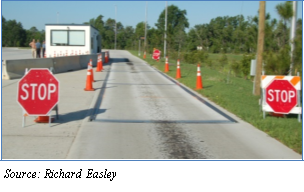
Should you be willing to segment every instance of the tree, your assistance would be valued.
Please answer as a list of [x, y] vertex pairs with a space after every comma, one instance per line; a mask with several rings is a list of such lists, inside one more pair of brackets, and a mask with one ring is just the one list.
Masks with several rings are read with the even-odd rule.
[[[186, 10], [180, 10], [177, 6], [173, 5], [169, 5], [171, 6], [168, 6], [167, 25], [167, 39], [168, 49], [179, 50], [181, 45], [185, 39], [185, 29], [189, 27], [188, 19], [186, 18], [186, 14], [187, 14]], [[158, 22], [155, 24], [162, 35], [165, 33], [165, 10], [163, 10], [159, 17]]]
[[6, 46], [5, 45], [6, 35], [6, 33], [3, 33], [7, 31], [6, 20], [2, 15], [2, 47]]
[[131, 46], [133, 45], [134, 37], [134, 28], [131, 26], [127, 26], [119, 33], [118, 34], [117, 42], [118, 44], [118, 48], [121, 49], [135, 49]]
[[2, 21], [5, 21], [4, 24], [2, 32], [2, 44], [3, 46], [12, 47], [20, 47], [25, 45], [26, 35], [26, 33], [21, 23], [16, 21], [17, 20], [10, 20], [6, 21], [4, 17], [2, 17]]
[[[141, 37], [145, 37], [145, 22], [140, 22], [136, 25], [135, 32], [135, 40], [138, 46], [138, 41]], [[142, 39], [140, 41], [141, 43], [141, 47], [143, 51], [144, 48], [144, 40]], [[150, 28], [149, 24], [148, 26], [147, 24], [147, 39], [149, 39], [148, 32]], [[149, 42], [147, 42], [147, 47], [149, 47], [148, 44], [149, 46]]]
[[114, 49], [115, 39], [115, 20], [110, 18], [105, 22], [105, 30], [102, 43], [104, 48], [113, 49]]
[[281, 35], [282, 36], [281, 41], [282, 41], [281, 44], [284, 45], [288, 42], [288, 29], [287, 24], [289, 24], [293, 15], [292, 2], [290, 1], [286, 1], [288, 2], [281, 3], [276, 6], [277, 13], [278, 13], [282, 20], [280, 21], [279, 26], [279, 35]]
[[299, 72], [302, 74], [302, 19], [298, 19], [297, 24], [296, 34], [295, 41], [294, 59], [294, 67], [295, 71], [294, 74], [298, 74], [296, 73]]

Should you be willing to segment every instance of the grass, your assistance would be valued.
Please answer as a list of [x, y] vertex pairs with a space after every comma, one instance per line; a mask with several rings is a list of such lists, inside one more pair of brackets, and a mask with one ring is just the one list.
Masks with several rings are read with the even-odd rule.
[[18, 49], [31, 49], [31, 47], [18, 47]]
[[[204, 62], [201, 67], [201, 73], [203, 81], [203, 85], [204, 89], [196, 91], [199, 93], [241, 118], [243, 120], [251, 124], [284, 144], [298, 153], [302, 154], [302, 123], [299, 123], [297, 119], [297, 115], [288, 115], [283, 118], [274, 117], [267, 114], [264, 120], [263, 118], [263, 114], [260, 110], [260, 105], [258, 104], [260, 97], [253, 95], [253, 82], [242, 78], [229, 76], [229, 82], [227, 73], [222, 73], [216, 70], [208, 68]], [[181, 63], [181, 71], [182, 77], [179, 81], [195, 91], [196, 83], [196, 74], [197, 66], [193, 64]], [[163, 58], [159, 63], [155, 61], [148, 55], [146, 61], [151, 65], [164, 72], [165, 62]], [[170, 60], [169, 58], [169, 63], [175, 66], [170, 65], [170, 70], [167, 74], [175, 79], [176, 71], [176, 61]], [[229, 54], [227, 56], [229, 61], [234, 60], [241, 60], [243, 55], [237, 55]], [[216, 64], [221, 54], [209, 54], [209, 58]], [[130, 51], [133, 55], [138, 56], [138, 51]]]

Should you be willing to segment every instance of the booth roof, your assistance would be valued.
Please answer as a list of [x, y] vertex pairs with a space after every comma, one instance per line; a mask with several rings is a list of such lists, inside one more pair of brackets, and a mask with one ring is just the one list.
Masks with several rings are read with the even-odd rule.
[[89, 24], [45, 24], [45, 26], [90, 26], [98, 31], [98, 29], [93, 26]]

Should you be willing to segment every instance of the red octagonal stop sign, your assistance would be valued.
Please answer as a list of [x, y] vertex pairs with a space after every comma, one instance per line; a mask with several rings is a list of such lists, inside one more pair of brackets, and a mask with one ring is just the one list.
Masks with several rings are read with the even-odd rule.
[[161, 52], [157, 49], [155, 49], [152, 56], [152, 59], [157, 60], [161, 59], [160, 58], [160, 56]]
[[292, 84], [287, 80], [283, 80], [275, 79], [276, 80], [272, 81], [266, 89], [266, 101], [269, 106], [277, 113], [281, 113], [286, 114], [290, 112], [297, 104], [297, 94], [296, 90]]
[[59, 101], [59, 82], [53, 74], [48, 69], [38, 68], [36, 69], [30, 69], [18, 83], [17, 101], [22, 107], [29, 115], [35, 115], [39, 116], [48, 115], [49, 113], [55, 106]]

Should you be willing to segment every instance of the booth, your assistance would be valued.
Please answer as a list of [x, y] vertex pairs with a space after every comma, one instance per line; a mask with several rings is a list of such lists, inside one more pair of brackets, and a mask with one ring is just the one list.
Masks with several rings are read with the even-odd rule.
[[79, 24], [45, 24], [45, 37], [46, 53], [46, 57], [57, 57], [66, 56], [83, 55], [100, 53], [102, 48], [101, 45], [101, 37], [98, 30], [91, 25]]

